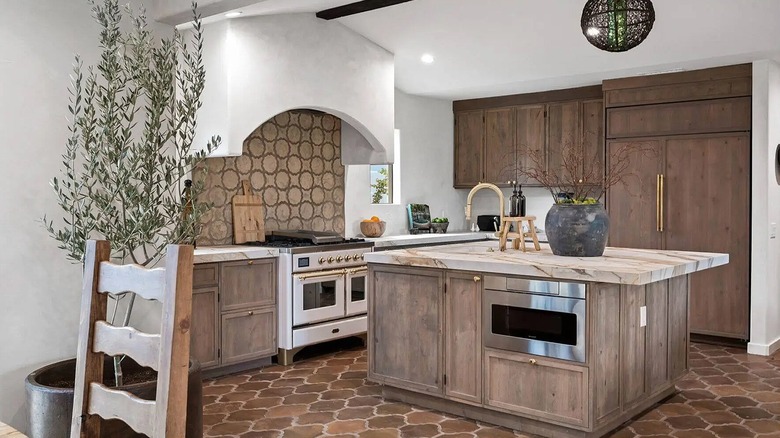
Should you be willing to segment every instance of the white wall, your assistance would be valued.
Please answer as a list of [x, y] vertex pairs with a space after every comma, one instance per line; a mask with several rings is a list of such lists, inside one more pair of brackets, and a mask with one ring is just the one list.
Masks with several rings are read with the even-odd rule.
[[752, 195], [751, 306], [751, 330], [748, 351], [754, 354], [769, 355], [780, 348], [780, 268], [780, 239], [770, 237], [770, 225], [780, 223], [780, 188], [775, 177], [775, 148], [780, 142], [780, 65], [772, 61], [765, 60], [753, 62], [752, 154]]
[[[220, 43], [204, 47], [204, 60], [211, 79], [207, 81], [195, 144], [203, 144], [215, 133], [222, 135], [223, 143], [215, 155], [241, 155], [244, 140], [261, 124], [282, 112], [298, 108], [317, 109], [336, 115], [356, 129], [376, 151], [382, 153], [393, 146], [394, 62], [392, 54], [337, 22], [320, 20], [312, 14], [292, 14], [286, 15], [241, 17], [205, 26], [207, 37], [219, 39]], [[385, 161], [392, 162], [391, 152]], [[383, 162], [378, 155], [376, 163]], [[224, 90], [227, 86], [227, 101]]]
[[22, 430], [26, 429], [24, 379], [29, 372], [47, 363], [75, 356], [81, 289], [80, 267], [70, 263], [42, 227], [40, 219], [45, 213], [55, 218], [60, 214], [48, 181], [58, 172], [67, 134], [67, 89], [74, 53], [81, 53], [86, 65], [97, 61], [99, 53], [97, 42], [99, 28], [92, 18], [88, 2], [53, 0], [5, 0], [0, 18], [0, 142], [5, 147], [0, 163], [0, 234], [3, 243], [0, 249], [0, 420]]
[[[526, 198], [526, 216], [536, 216], [537, 219], [535, 223], [536, 227], [544, 229], [544, 221], [547, 213], [553, 204], [553, 198], [545, 188], [531, 187], [521, 189]], [[497, 196], [492, 190], [483, 190], [474, 195], [472, 202], [472, 219], [475, 223], [478, 215], [497, 215], [499, 211], [499, 201]], [[512, 189], [501, 189], [505, 197], [505, 214], [508, 215], [510, 207], [509, 204], [512, 193]], [[469, 190], [458, 190], [463, 193], [465, 199], [468, 194]]]
[[[191, 8], [192, 0], [151, 0], [153, 4], [152, 16], [155, 20], [172, 25], [178, 25], [192, 20], [192, 13]], [[222, 13], [256, 3], [263, 0], [198, 0], [199, 12], [203, 18], [213, 15]]]
[[400, 158], [401, 176], [400, 186], [401, 194], [394, 205], [371, 205], [368, 165], [351, 165], [346, 168], [346, 189], [345, 216], [347, 237], [360, 234], [359, 225], [360, 220], [376, 215], [387, 222], [386, 235], [408, 234], [406, 205], [410, 203], [424, 203], [430, 206], [432, 215], [439, 216], [443, 214], [450, 218], [450, 230], [462, 230], [466, 228], [463, 210], [466, 194], [453, 190], [453, 114], [451, 101], [412, 96], [395, 90], [395, 124], [400, 133], [401, 154]]

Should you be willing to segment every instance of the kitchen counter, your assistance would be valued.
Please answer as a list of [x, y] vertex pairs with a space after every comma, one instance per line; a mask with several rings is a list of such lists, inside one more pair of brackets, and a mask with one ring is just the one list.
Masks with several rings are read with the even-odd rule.
[[585, 258], [554, 256], [546, 243], [540, 252], [498, 251], [498, 241], [486, 241], [424, 248], [400, 249], [364, 254], [369, 266], [368, 313], [368, 380], [381, 384], [382, 397], [495, 424], [534, 435], [555, 438], [599, 438], [674, 393], [689, 371], [689, 309], [691, 274], [728, 263], [729, 254], [608, 248], [602, 257]]
[[430, 245], [463, 242], [483, 241], [492, 237], [494, 233], [482, 232], [456, 232], [440, 234], [426, 234], [385, 236], [377, 238], [365, 238], [366, 241], [373, 242], [375, 248], [387, 248], [408, 246], [415, 245]]
[[520, 250], [509, 249], [501, 253], [495, 240], [426, 248], [402, 249], [365, 254], [365, 260], [370, 263], [433, 268], [549, 278], [566, 280], [639, 285], [651, 283], [727, 264], [729, 260], [728, 254], [679, 251], [671, 251], [618, 248], [607, 248], [602, 257], [565, 257], [553, 255], [548, 245], [543, 243], [541, 252], [531, 251], [524, 253]]
[[220, 262], [268, 258], [275, 258], [279, 256], [279, 250], [275, 248], [252, 246], [229, 245], [223, 246], [209, 246], [196, 248], [194, 252], [194, 263], [196, 264]]

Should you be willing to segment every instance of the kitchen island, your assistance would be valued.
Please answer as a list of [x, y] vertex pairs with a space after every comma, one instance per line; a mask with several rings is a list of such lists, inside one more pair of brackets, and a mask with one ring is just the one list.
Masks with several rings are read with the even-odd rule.
[[608, 248], [601, 258], [556, 257], [545, 244], [540, 252], [498, 251], [496, 241], [472, 243], [371, 253], [364, 256], [369, 264], [369, 379], [382, 384], [386, 397], [548, 437], [600, 437], [676, 391], [674, 384], [688, 372], [688, 275], [728, 263], [728, 254]]

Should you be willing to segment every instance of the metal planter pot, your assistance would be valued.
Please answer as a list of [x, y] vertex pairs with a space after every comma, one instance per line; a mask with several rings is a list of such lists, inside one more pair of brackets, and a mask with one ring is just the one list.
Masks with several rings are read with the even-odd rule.
[[552, 252], [556, 255], [565, 256], [588, 257], [602, 256], [606, 246], [609, 228], [609, 218], [602, 204], [554, 204], [548, 213], [545, 220], [545, 230]]
[[[28, 437], [33, 438], [69, 438], [73, 404], [74, 388], [60, 388], [49, 385], [59, 381], [73, 381], [75, 374], [76, 358], [48, 365], [35, 371], [28, 375], [25, 382], [28, 404]], [[189, 368], [188, 383], [187, 427], [186, 438], [203, 438], [202, 393], [201, 367], [198, 361], [191, 359]], [[146, 437], [136, 433], [122, 422], [117, 420], [104, 420], [101, 425], [101, 437], [107, 438]], [[157, 381], [152, 381], [123, 386], [120, 388], [144, 399], [155, 399]], [[104, 365], [104, 375], [113, 375], [113, 360], [108, 356]], [[126, 375], [133, 367], [139, 367], [129, 357], [123, 361], [123, 369]]]

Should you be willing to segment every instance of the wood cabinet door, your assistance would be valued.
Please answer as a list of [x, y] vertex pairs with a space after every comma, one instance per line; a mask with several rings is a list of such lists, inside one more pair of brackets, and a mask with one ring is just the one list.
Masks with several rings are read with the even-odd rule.
[[[528, 169], [535, 166], [529, 155], [533, 152], [537, 153], [542, 162], [538, 163], [542, 169], [546, 169], [547, 164], [545, 151], [546, 137], [546, 128], [545, 105], [526, 105], [515, 107], [515, 113], [517, 169]], [[523, 185], [539, 185], [538, 181], [531, 180], [521, 174], [518, 174], [518, 182]]]
[[207, 368], [219, 365], [218, 349], [219, 345], [219, 331], [220, 321], [219, 317], [218, 288], [214, 287], [193, 289], [192, 298], [191, 339], [191, 356], [198, 360], [203, 368]]
[[481, 274], [457, 272], [451, 272], [447, 274], [445, 300], [445, 394], [449, 397], [476, 403], [481, 403], [482, 395], [482, 348], [481, 319], [482, 279]]
[[222, 311], [228, 311], [266, 306], [276, 304], [276, 259], [260, 259], [254, 260], [231, 262], [225, 262], [221, 264], [220, 281], [221, 303]]
[[455, 113], [455, 142], [454, 173], [454, 187], [459, 188], [470, 188], [478, 184], [483, 179], [484, 129], [484, 110]]
[[602, 98], [597, 100], [588, 100], [582, 102], [581, 120], [581, 133], [580, 135], [583, 152], [582, 178], [586, 181], [599, 181], [603, 178], [605, 171], [605, 165], [604, 154], [605, 150], [604, 139], [604, 107]]
[[[549, 104], [547, 108], [548, 129], [547, 140], [547, 155], [548, 163], [547, 170], [552, 174], [565, 175], [563, 167], [563, 149], [569, 147], [580, 148], [579, 138], [580, 128], [580, 104], [577, 100], [572, 102], [566, 102]], [[573, 171], [578, 172], [578, 168]]]
[[749, 326], [750, 187], [750, 133], [737, 133], [705, 136], [672, 138], [667, 141], [665, 178], [663, 200], [665, 208], [664, 229], [666, 249], [729, 253], [730, 258], [727, 265], [693, 274], [690, 279], [691, 331], [704, 334], [747, 339]]
[[369, 377], [376, 382], [391, 384], [400, 388], [421, 392], [441, 394], [443, 389], [442, 344], [442, 327], [444, 280], [440, 271], [409, 268], [381, 268], [373, 269], [370, 277], [369, 324]]
[[504, 108], [485, 111], [485, 177], [483, 182], [487, 182], [502, 186], [509, 186], [508, 181], [513, 181], [517, 179], [517, 170], [515, 140], [515, 120], [513, 108]]
[[[663, 140], [655, 139], [637, 141], [647, 150], [633, 152], [628, 158], [629, 173], [625, 178], [624, 183], [613, 186], [607, 194], [607, 206], [610, 218], [609, 236], [608, 245], [615, 247], [662, 249], [662, 234], [660, 230], [658, 187], [659, 176], [663, 171]], [[616, 159], [622, 149], [630, 146], [633, 142], [610, 140], [607, 145], [607, 166], [612, 165], [611, 161]]]
[[562, 424], [588, 427], [589, 398], [588, 391], [588, 367], [523, 354], [503, 352], [499, 350], [485, 349], [485, 403], [489, 406], [510, 412], [524, 414]]
[[277, 329], [275, 307], [245, 310], [231, 313], [222, 314], [221, 342], [222, 348], [221, 360], [223, 365], [242, 362], [253, 359], [271, 356], [277, 353], [276, 333]]

